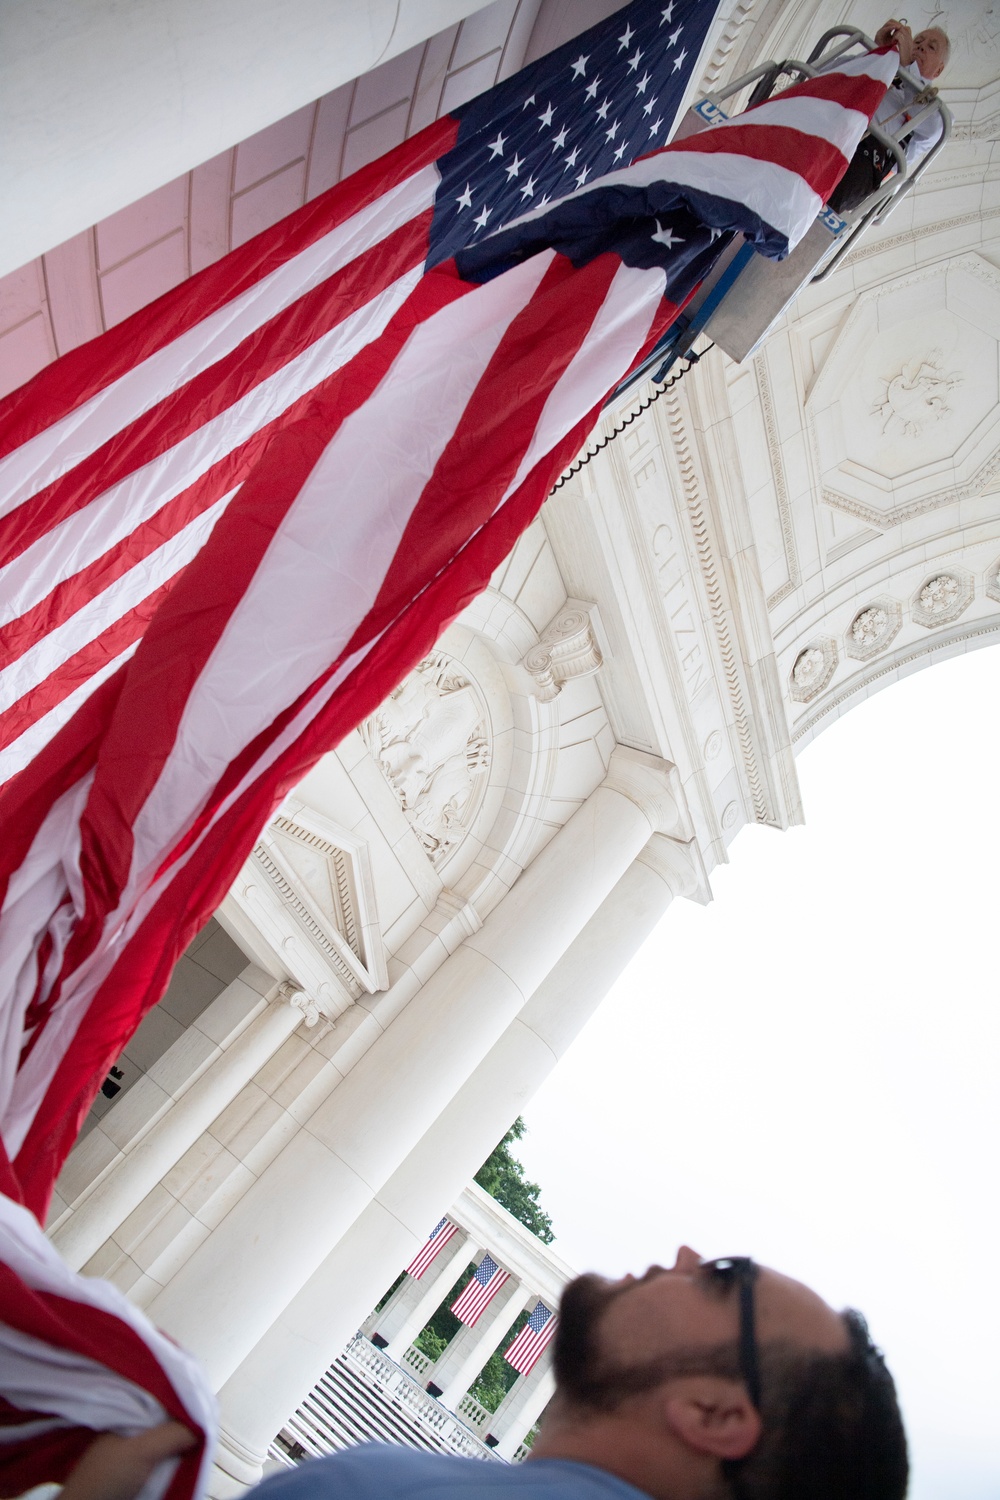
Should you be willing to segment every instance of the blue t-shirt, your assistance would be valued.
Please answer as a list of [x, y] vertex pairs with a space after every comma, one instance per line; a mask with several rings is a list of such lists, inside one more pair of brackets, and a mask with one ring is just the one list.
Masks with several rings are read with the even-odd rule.
[[328, 1458], [308, 1460], [292, 1470], [267, 1477], [253, 1494], [261, 1500], [435, 1500], [439, 1496], [449, 1500], [565, 1500], [649, 1500], [647, 1495], [610, 1473], [587, 1464], [557, 1459], [538, 1459], [514, 1465], [426, 1452], [400, 1446], [372, 1443], [345, 1450]]

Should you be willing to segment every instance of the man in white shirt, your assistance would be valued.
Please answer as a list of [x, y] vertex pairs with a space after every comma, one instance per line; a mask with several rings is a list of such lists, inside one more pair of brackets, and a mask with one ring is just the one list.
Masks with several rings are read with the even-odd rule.
[[[906, 23], [889, 20], [876, 33], [875, 42], [880, 46], [897, 46], [903, 70], [920, 89], [929, 88], [943, 71], [950, 55], [950, 42], [941, 28], [932, 26], [914, 36]], [[908, 90], [897, 85], [889, 89], [874, 115], [874, 122], [898, 138], [910, 115], [918, 121], [902, 140], [907, 164], [911, 170], [940, 138], [944, 126], [936, 110], [918, 118], [922, 111]], [[842, 214], [851, 211], [878, 188], [894, 167], [895, 159], [872, 136], [864, 136], [844, 176], [829, 200], [830, 207]]]

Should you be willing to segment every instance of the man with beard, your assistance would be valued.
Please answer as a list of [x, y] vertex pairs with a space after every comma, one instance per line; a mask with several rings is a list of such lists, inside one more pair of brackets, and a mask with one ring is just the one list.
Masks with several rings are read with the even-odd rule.
[[[653, 1265], [641, 1278], [582, 1276], [565, 1288], [554, 1349], [556, 1392], [528, 1462], [511, 1467], [379, 1444], [361, 1446], [269, 1478], [257, 1489], [254, 1500], [471, 1500], [471, 1496], [516, 1500], [831, 1500], [903, 1500], [908, 1474], [906, 1440], [891, 1376], [857, 1312], [837, 1313], [808, 1287], [741, 1256], [706, 1262], [682, 1246], [671, 1269]], [[100, 1438], [67, 1483], [62, 1500], [131, 1500], [152, 1464], [140, 1462], [144, 1442], [161, 1458], [168, 1428], [132, 1439]], [[138, 1482], [122, 1487], [123, 1464], [132, 1464]]]

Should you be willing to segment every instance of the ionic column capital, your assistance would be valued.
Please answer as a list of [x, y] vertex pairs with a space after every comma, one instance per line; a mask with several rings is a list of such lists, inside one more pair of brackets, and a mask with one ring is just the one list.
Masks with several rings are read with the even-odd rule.
[[278, 987], [276, 999], [283, 1001], [302, 1014], [306, 1027], [312, 1029], [323, 1019], [332, 1025], [332, 1021], [324, 1007], [321, 1000], [314, 998], [305, 991], [293, 980], [286, 980]]

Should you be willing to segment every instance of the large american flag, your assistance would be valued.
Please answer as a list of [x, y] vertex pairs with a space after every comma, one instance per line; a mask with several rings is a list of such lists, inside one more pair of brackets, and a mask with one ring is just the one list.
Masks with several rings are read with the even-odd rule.
[[[132, 656], [151, 616], [200, 549], [275, 434], [295, 423], [337, 376], [387, 331], [398, 349], [402, 312], [425, 270], [519, 215], [665, 143], [714, 13], [717, 0], [677, 0], [666, 6], [641, 1], [458, 110], [94, 342], [56, 362], [0, 406], [0, 568], [5, 609], [0, 629], [0, 782], [25, 765], [94, 688]], [[374, 389], [388, 361], [368, 360], [364, 391]], [[410, 310], [410, 322], [428, 316], [424, 307]]]
[[445, 1216], [432, 1231], [427, 1240], [406, 1268], [406, 1274], [416, 1279], [420, 1279], [442, 1249], [458, 1231], [458, 1227]]
[[473, 1276], [451, 1306], [451, 1311], [466, 1326], [474, 1326], [485, 1309], [509, 1279], [509, 1273], [501, 1268], [490, 1254], [485, 1253]]
[[[0, 797], [5, 838], [0, 853], [0, 1263], [0, 1365], [24, 1338], [54, 1365], [80, 1335], [75, 1321], [33, 1318], [52, 1266], [39, 1228], [57, 1172], [106, 1069], [166, 985], [175, 958], [223, 897], [271, 810], [311, 766], [381, 702], [493, 573], [584, 439], [607, 394], [652, 347], [735, 228], [780, 255], [804, 233], [842, 172], [898, 61], [875, 53], [711, 132], [648, 156], [660, 141], [632, 128], [691, 65], [710, 10], [637, 3], [500, 88], [487, 131], [474, 106], [435, 125], [106, 335], [55, 363], [0, 407], [0, 560], [10, 615], [3, 634], [7, 785]], [[119, 1379], [208, 1431], [208, 1409], [150, 1327], [114, 1290], [80, 1277], [63, 1284], [106, 1332], [86, 1347]], [[59, 1433], [38, 1445], [38, 1412], [0, 1387], [25, 1420], [3, 1427], [3, 1460], [14, 1477], [59, 1479], [81, 1437], [80, 1406], [50, 1398]], [[564, 128], [578, 132], [581, 156], [571, 166], [560, 154], [554, 139]], [[181, 1462], [172, 1493], [188, 1494], [202, 1453]], [[592, 172], [578, 181], [599, 131]]]
[[529, 1316], [525, 1324], [504, 1354], [506, 1361], [523, 1376], [529, 1374], [554, 1336], [558, 1323], [558, 1316], [539, 1299]]

